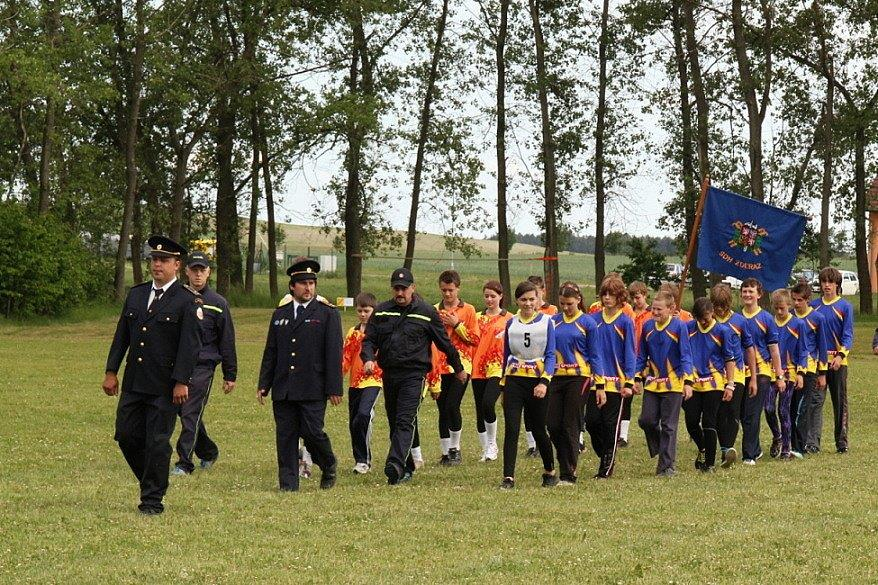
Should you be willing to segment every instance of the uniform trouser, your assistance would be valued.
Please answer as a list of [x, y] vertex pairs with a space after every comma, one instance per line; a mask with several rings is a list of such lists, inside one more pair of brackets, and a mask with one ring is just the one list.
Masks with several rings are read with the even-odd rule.
[[575, 476], [579, 455], [579, 442], [580, 422], [583, 400], [582, 392], [586, 379], [582, 376], [557, 376], [552, 380], [548, 389], [548, 402], [546, 423], [551, 440], [556, 448], [559, 470], [562, 477], [568, 477]]
[[385, 371], [383, 380], [384, 388], [384, 399], [390, 434], [390, 446], [385, 467], [385, 473], [390, 477], [389, 471], [393, 468], [395, 477], [399, 478], [407, 471], [413, 473], [415, 469], [414, 462], [411, 456], [418, 411], [421, 401], [424, 382], [424, 376], [420, 374], [412, 374], [392, 375]]
[[[762, 454], [759, 435], [765, 395], [771, 385], [769, 377], [765, 375], [757, 375], [757, 390], [756, 395], [751, 397], [749, 393], [745, 394], [742, 406], [742, 429], [743, 433], [742, 444], [742, 455], [744, 459], [755, 459]], [[749, 387], [750, 378], [745, 379], [745, 387]]]
[[838, 371], [830, 369], [827, 373], [827, 388], [832, 402], [834, 417], [834, 435], [836, 448], [840, 450], [848, 448], [848, 406], [847, 383], [848, 366], [841, 366]]
[[438, 422], [440, 438], [446, 439], [450, 437], [450, 431], [460, 431], [462, 427], [461, 405], [467, 384], [458, 380], [455, 374], [442, 374], [441, 379], [441, 392], [436, 402], [438, 409]]
[[349, 428], [353, 455], [355, 462], [371, 464], [371, 455], [370, 442], [372, 430], [372, 423], [374, 416], [374, 405], [381, 390], [378, 386], [362, 388], [349, 388], [348, 394], [349, 416]]
[[181, 423], [181, 430], [176, 446], [178, 458], [176, 465], [191, 474], [195, 467], [192, 460], [193, 453], [202, 461], [211, 461], [217, 458], [219, 453], [218, 447], [207, 434], [203, 418], [204, 413], [210, 394], [215, 368], [215, 364], [200, 364], [195, 367], [189, 386], [189, 396], [186, 402], [178, 407], [178, 413]]
[[[774, 440], [780, 440], [782, 436], [781, 422], [777, 406], [779, 393], [775, 384], [771, 382], [763, 394], [763, 405], [766, 421]], [[788, 380], [786, 383], [787, 388], [792, 387]]]
[[735, 383], [735, 388], [730, 401], [726, 402], [721, 401], [719, 407], [717, 417], [717, 430], [720, 448], [724, 451], [734, 447], [739, 430], [742, 404], [746, 390], [743, 383]]
[[674, 469], [676, 456], [677, 429], [683, 396], [681, 392], [660, 392], [644, 391], [643, 396], [643, 402], [640, 417], [638, 422], [645, 434], [650, 457], [658, 456], [658, 460], [656, 472], [661, 473], [669, 469]]
[[597, 392], [592, 389], [587, 392], [585, 399], [585, 426], [590, 438], [591, 444], [600, 461], [600, 467], [599, 474], [610, 475], [614, 466], [617, 449], [617, 443], [622, 413], [623, 398], [619, 392], [605, 392], [607, 402], [601, 407], [597, 407]]
[[141, 500], [140, 508], [163, 509], [162, 500], [168, 488], [168, 474], [172, 449], [170, 443], [176, 420], [176, 408], [172, 401], [170, 392], [160, 395], [153, 395], [127, 391], [123, 391], [118, 403], [115, 430], [115, 437], [126, 460], [140, 484]]
[[694, 392], [689, 400], [684, 401], [682, 407], [685, 413], [685, 423], [689, 434], [699, 451], [704, 452], [704, 462], [706, 466], [715, 466], [718, 439], [717, 424], [718, 414], [722, 400], [723, 394], [722, 390], [701, 391]]
[[806, 389], [808, 392], [802, 401], [805, 403], [805, 423], [806, 427], [805, 442], [806, 446], [819, 448], [822, 436], [823, 416], [823, 408], [826, 396], [827, 389], [825, 387], [821, 389], [817, 387], [816, 378], [813, 386], [809, 387], [806, 382]]
[[499, 377], [493, 377], [485, 379], [472, 379], [473, 393], [476, 407], [477, 431], [480, 433], [486, 432], [485, 423], [492, 423], [496, 422], [496, 411], [495, 406], [500, 394]]
[[534, 388], [540, 383], [540, 379], [527, 377], [508, 376], [503, 390], [504, 432], [503, 457], [504, 477], [514, 477], [516, 462], [518, 441], [523, 410], [525, 420], [530, 420], [532, 432], [546, 471], [554, 471], [554, 460], [551, 442], [546, 432], [546, 422], [547, 402], [545, 398], [536, 398], [533, 393]]
[[634, 396], [633, 395], [630, 397], [622, 399], [621, 416], [622, 421], [631, 421], [631, 409]]
[[297, 490], [299, 486], [299, 437], [303, 439], [306, 447], [311, 454], [314, 462], [320, 466], [323, 473], [332, 472], [336, 465], [336, 459], [332, 449], [331, 442], [324, 430], [324, 422], [326, 407], [326, 400], [303, 401], [273, 400], [273, 408], [276, 427], [276, 440], [279, 475], [279, 485], [281, 490]]
[[800, 453], [804, 452], [804, 448], [807, 443], [807, 436], [808, 432], [807, 421], [809, 413], [808, 408], [809, 404], [807, 399], [811, 394], [817, 383], [817, 377], [816, 373], [806, 373], [804, 376], [804, 383], [803, 388], [794, 390], [790, 411], [792, 428], [791, 430], [792, 446], [792, 450]]

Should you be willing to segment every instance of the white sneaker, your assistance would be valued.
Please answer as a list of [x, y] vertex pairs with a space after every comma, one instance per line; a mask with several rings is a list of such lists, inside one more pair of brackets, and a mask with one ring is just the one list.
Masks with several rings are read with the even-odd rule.
[[485, 461], [496, 461], [498, 457], [498, 447], [496, 443], [491, 443], [493, 444], [489, 444], [485, 452]]
[[370, 470], [370, 465], [366, 463], [359, 462], [353, 467], [353, 472], [359, 474], [367, 474]]
[[754, 466], [756, 465], [756, 461], [753, 459], [744, 459], [742, 463], [744, 464], [742, 465]]
[[303, 478], [310, 479], [312, 475], [311, 465], [303, 460], [300, 460], [299, 465], [299, 476]]
[[484, 462], [488, 460], [487, 457], [487, 451], [485, 450], [483, 450], [481, 455], [479, 459], [480, 462]]
[[425, 466], [425, 461], [422, 457], [418, 459], [413, 459], [414, 465], [416, 470], [421, 468]]

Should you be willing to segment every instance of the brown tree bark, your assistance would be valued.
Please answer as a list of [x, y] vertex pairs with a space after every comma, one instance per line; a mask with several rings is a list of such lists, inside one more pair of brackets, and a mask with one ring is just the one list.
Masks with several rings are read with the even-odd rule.
[[694, 0], [682, 0], [682, 14], [686, 37], [686, 48], [692, 84], [692, 92], [695, 99], [696, 109], [697, 131], [696, 135], [698, 148], [699, 174], [701, 180], [710, 175], [709, 147], [709, 108], [705, 93], [695, 28]]
[[268, 235], [268, 250], [269, 284], [270, 292], [272, 299], [278, 299], [276, 233], [275, 214], [273, 194], [273, 188], [270, 165], [270, 161], [268, 153], [266, 134], [260, 123], [260, 129], [259, 136], [260, 140], [262, 169], [266, 202]]
[[236, 280], [234, 275], [237, 271], [239, 282], [241, 260], [238, 245], [239, 232], [238, 227], [237, 202], [233, 172], [233, 146], [236, 123], [236, 116], [230, 95], [218, 95], [216, 113], [215, 154], [218, 171], [218, 178], [216, 209], [216, 258], [217, 274], [216, 287], [219, 294], [226, 296]]
[[[39, 182], [39, 193], [38, 212], [40, 216], [48, 213], [51, 201], [50, 178], [55, 128], [55, 121], [57, 105], [54, 95], [48, 95], [46, 99], [46, 110], [43, 130]], [[47, 41], [50, 51], [54, 51], [58, 38], [58, 30], [60, 26], [60, 17], [57, 4], [54, 0], [46, 0], [44, 4], [45, 14], [45, 25]]]
[[596, 197], [595, 214], [595, 250], [594, 254], [595, 276], [595, 288], [599, 289], [606, 273], [605, 264], [606, 257], [605, 250], [605, 218], [606, 192], [604, 176], [604, 143], [606, 128], [607, 59], [609, 0], [603, 0], [599, 41], [599, 63], [598, 96], [596, 115], [594, 171], [595, 175], [595, 193]]
[[505, 51], [508, 28], [508, 19], [510, 0], [500, 0], [500, 19], [497, 34], [495, 51], [497, 71], [496, 108], [497, 121], [496, 138], [497, 181], [498, 243], [498, 269], [501, 285], [504, 291], [503, 301], [506, 306], [511, 306], [511, 299], [513, 292], [511, 288], [509, 261], [510, 248], [507, 215], [506, 123], [506, 58]]
[[133, 278], [134, 283], [144, 282], [143, 263], [141, 257], [144, 242], [143, 233], [143, 227], [142, 208], [140, 193], [138, 188], [133, 209], [132, 225], [132, 236], [130, 240], [130, 248]]
[[438, 75], [438, 67], [443, 46], [443, 41], [448, 13], [448, 0], [443, 0], [441, 12], [436, 27], [436, 34], [420, 117], [419, 134], [414, 172], [410, 211], [406, 241], [406, 249], [404, 261], [404, 267], [411, 269], [414, 257], [416, 238], [416, 229], [426, 145], [429, 134], [431, 115], [431, 107], [434, 96], [435, 86]]
[[246, 257], [245, 278], [244, 290], [246, 294], [252, 294], [254, 285], [254, 266], [255, 260], [258, 211], [260, 196], [260, 178], [259, 174], [261, 166], [260, 155], [259, 124], [255, 102], [252, 106], [250, 115], [252, 157], [251, 168], [251, 194]]
[[545, 284], [549, 302], [558, 303], [559, 272], [558, 267], [558, 237], [556, 217], [556, 209], [557, 179], [555, 157], [555, 146], [548, 101], [548, 84], [545, 57], [545, 43], [540, 20], [539, 0], [529, 0], [530, 15], [532, 20], [536, 55], [536, 78], [541, 116], [542, 153], [544, 172], [545, 221], [544, 252], [544, 266]]

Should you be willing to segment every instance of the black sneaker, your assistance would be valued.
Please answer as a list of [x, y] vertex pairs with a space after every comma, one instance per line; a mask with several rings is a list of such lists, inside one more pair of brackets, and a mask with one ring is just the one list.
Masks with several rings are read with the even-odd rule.
[[395, 485], [399, 482], [400, 476], [399, 472], [395, 466], [391, 464], [387, 464], [384, 469], [384, 472], [388, 479], [388, 485]]
[[144, 516], [151, 516], [158, 515], [162, 514], [164, 510], [162, 506], [156, 506], [143, 504], [139, 504], [138, 509], [139, 513]]
[[617, 441], [617, 446], [620, 448], [627, 448], [629, 444], [627, 439], [625, 438], [620, 437]]
[[695, 461], [694, 466], [696, 470], [703, 471], [705, 466], [704, 462], [705, 454], [704, 450], [699, 452]]
[[779, 438], [773, 438], [769, 453], [772, 458], [777, 458], [780, 454], [782, 446], [781, 439]]
[[448, 465], [453, 466], [459, 466], [462, 462], [462, 458], [460, 450], [455, 448], [449, 449], [448, 457], [449, 461]]
[[439, 464], [443, 466], [449, 466], [451, 465], [451, 461], [448, 453], [444, 455], [442, 455], [440, 459]]
[[705, 474], [709, 474], [717, 472], [716, 471], [716, 467], [712, 465], [703, 465], [700, 469], [701, 473]]
[[722, 469], [727, 469], [733, 466], [737, 459], [738, 458], [736, 449], [733, 446], [724, 453], [723, 458], [721, 465]]
[[553, 487], [557, 486], [559, 482], [559, 478], [555, 474], [545, 473], [542, 476], [542, 487]]
[[403, 475], [399, 479], [396, 484], [397, 485], [408, 483], [412, 481], [413, 476], [412, 472], [408, 471], [405, 471]]
[[793, 458], [792, 454], [789, 452], [782, 452], [779, 456], [780, 459], [786, 461], [792, 460]]
[[539, 452], [537, 448], [535, 447], [532, 447], [528, 448], [525, 455], [528, 457], [530, 457], [534, 458], [539, 457]]
[[510, 490], [515, 487], [515, 483], [513, 478], [506, 477], [502, 481], [499, 488], [503, 490]]
[[333, 465], [321, 474], [320, 489], [326, 490], [331, 489], [335, 485], [336, 481], [336, 476], [337, 466]]
[[848, 447], [846, 446], [842, 446], [844, 447], [838, 447], [837, 450], [837, 454], [846, 454], [848, 451]]

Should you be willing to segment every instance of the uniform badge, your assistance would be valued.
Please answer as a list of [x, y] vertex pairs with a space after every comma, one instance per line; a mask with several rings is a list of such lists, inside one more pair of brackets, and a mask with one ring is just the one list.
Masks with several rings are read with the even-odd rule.
[[196, 310], [196, 315], [199, 320], [203, 320], [203, 311], [201, 306], [198, 306]]

